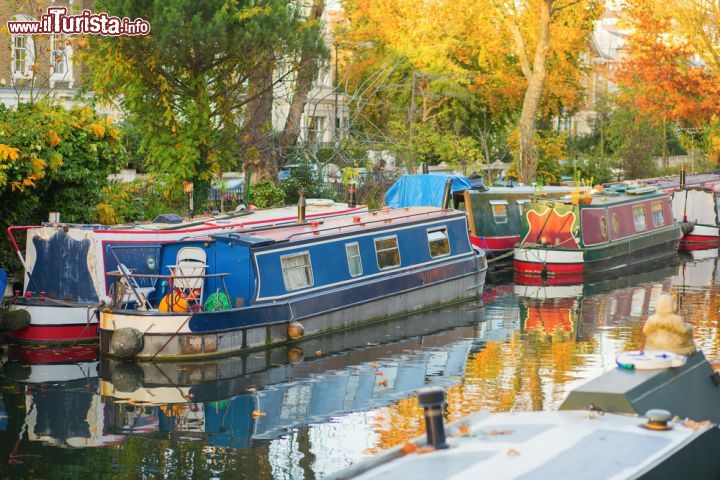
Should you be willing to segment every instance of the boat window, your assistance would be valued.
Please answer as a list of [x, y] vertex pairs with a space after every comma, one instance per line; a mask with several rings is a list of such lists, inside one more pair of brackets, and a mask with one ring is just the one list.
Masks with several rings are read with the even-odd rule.
[[375, 239], [375, 246], [378, 266], [381, 270], [395, 267], [401, 264], [400, 255], [398, 246], [397, 237], [393, 236], [391, 237], [387, 237]]
[[601, 216], [603, 217], [600, 217], [600, 232], [603, 239], [607, 239], [608, 233], [608, 227], [607, 220], [605, 216]]
[[618, 236], [620, 230], [619, 219], [618, 215], [615, 213], [613, 213], [612, 218], [612, 225], [613, 233]]
[[493, 217], [495, 224], [507, 223], [507, 201], [502, 200], [500, 201], [490, 201]]
[[362, 274], [362, 263], [358, 243], [351, 243], [345, 245], [347, 259], [349, 271], [352, 277], [358, 276]]
[[444, 256], [450, 254], [450, 247], [446, 228], [439, 228], [437, 229], [428, 230], [428, 243], [431, 257], [434, 258]]
[[664, 214], [662, 202], [653, 202], [651, 206], [651, 210], [653, 221], [654, 227], [658, 227], [665, 224]]
[[520, 199], [522, 200], [517, 200], [518, 207], [521, 219], [523, 218], [524, 214], [523, 209], [524, 211], [524, 205], [530, 202], [529, 200], [525, 199]]
[[636, 231], [642, 231], [646, 229], [646, 211], [644, 205], [638, 205], [633, 207], [633, 216], [635, 228]]
[[302, 252], [302, 253], [287, 255], [281, 257], [282, 271], [285, 288], [289, 291], [295, 290], [307, 287], [313, 285], [313, 276], [309, 252]]

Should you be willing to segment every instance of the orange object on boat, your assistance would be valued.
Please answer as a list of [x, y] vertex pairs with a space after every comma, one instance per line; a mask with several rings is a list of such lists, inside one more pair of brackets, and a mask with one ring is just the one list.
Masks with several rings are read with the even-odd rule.
[[176, 313], [189, 312], [189, 307], [188, 300], [177, 290], [169, 293], [162, 298], [158, 307], [159, 311], [165, 313], [171, 312]]

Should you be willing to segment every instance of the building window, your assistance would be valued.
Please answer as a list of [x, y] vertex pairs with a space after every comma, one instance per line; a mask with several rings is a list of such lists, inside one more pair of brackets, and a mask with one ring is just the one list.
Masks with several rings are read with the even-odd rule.
[[287, 291], [295, 290], [307, 287], [313, 285], [313, 276], [309, 253], [305, 252], [302, 253], [282, 256], [281, 261], [284, 284]]
[[362, 274], [362, 263], [358, 243], [351, 243], [345, 245], [347, 260], [348, 264], [349, 272], [352, 277], [358, 276]]
[[50, 63], [51, 65], [51, 74], [58, 79], [72, 78], [72, 64], [70, 59], [72, 51], [69, 45], [69, 38], [65, 35], [52, 35], [50, 39], [51, 53]]
[[440, 228], [438, 229], [428, 230], [428, 243], [431, 257], [434, 258], [444, 256], [450, 254], [450, 247], [446, 228]]
[[322, 142], [323, 140], [325, 128], [325, 117], [315, 116], [307, 116], [307, 139], [308, 143], [315, 143]]
[[507, 223], [507, 201], [502, 200], [498, 201], [490, 201], [494, 222], [497, 224]]
[[374, 240], [378, 266], [382, 270], [392, 268], [399, 266], [401, 262], [397, 238], [396, 236], [380, 238]]
[[654, 227], [658, 227], [665, 224], [664, 211], [663, 207], [662, 202], [654, 202], [651, 206], [651, 210], [653, 221]]
[[644, 231], [646, 228], [646, 211], [644, 205], [638, 205], [633, 207], [633, 216], [635, 228], [636, 231]]

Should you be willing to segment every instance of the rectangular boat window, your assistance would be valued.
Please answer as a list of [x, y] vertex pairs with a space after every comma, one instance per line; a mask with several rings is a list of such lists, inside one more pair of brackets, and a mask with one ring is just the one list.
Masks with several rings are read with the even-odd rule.
[[653, 221], [654, 227], [658, 227], [665, 224], [664, 214], [662, 202], [653, 202], [651, 206], [651, 210]]
[[282, 271], [284, 284], [287, 291], [295, 290], [311, 286], [314, 282], [309, 252], [304, 252], [300, 253], [287, 255], [281, 257]]
[[646, 228], [646, 211], [644, 205], [638, 205], [633, 207], [633, 216], [635, 228], [636, 231], [644, 231]]
[[351, 243], [345, 245], [347, 259], [349, 271], [352, 277], [358, 276], [362, 274], [362, 265], [359, 247], [358, 243]]
[[529, 203], [530, 201], [526, 199], [519, 199], [521, 200], [517, 200], [518, 207], [521, 219], [523, 218], [524, 212], [523, 212], [525, 204]]
[[393, 236], [391, 237], [387, 237], [375, 239], [375, 246], [378, 266], [381, 270], [395, 267], [400, 265], [400, 256], [397, 237]]
[[497, 200], [495, 201], [490, 201], [493, 217], [495, 224], [507, 223], [507, 209], [508, 203], [504, 200]]
[[440, 228], [436, 229], [428, 230], [428, 243], [431, 257], [434, 258], [444, 256], [450, 254], [450, 247], [447, 232], [447, 228]]

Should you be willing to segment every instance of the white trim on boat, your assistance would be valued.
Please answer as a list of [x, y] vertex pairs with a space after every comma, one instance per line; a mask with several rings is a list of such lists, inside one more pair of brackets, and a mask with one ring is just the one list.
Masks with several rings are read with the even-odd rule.
[[535, 248], [525, 248], [521, 247], [514, 250], [514, 260], [517, 261], [533, 263], [545, 263], [560, 264], [565, 263], [569, 264], [574, 263], [583, 263], [584, 259], [583, 250], [561, 250], [550, 248], [545, 249]]

